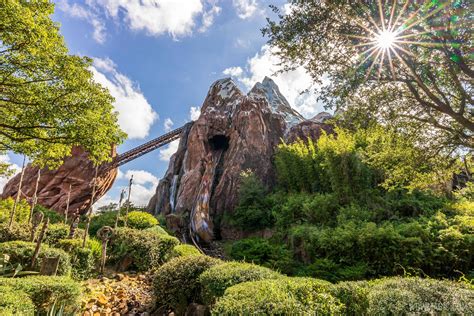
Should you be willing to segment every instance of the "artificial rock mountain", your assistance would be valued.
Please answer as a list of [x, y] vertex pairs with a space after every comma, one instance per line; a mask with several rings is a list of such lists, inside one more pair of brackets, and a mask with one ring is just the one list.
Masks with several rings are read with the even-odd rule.
[[[57, 170], [42, 169], [40, 176], [37, 195], [39, 204], [43, 206], [54, 210], [59, 213], [65, 213], [69, 190], [71, 190], [70, 195], [70, 201], [69, 214], [82, 214], [86, 212], [90, 206], [92, 194], [92, 185], [96, 169], [93, 164], [88, 158], [88, 154], [78, 147], [74, 147], [71, 154]], [[96, 192], [94, 200], [95, 202], [110, 189], [113, 184], [117, 174], [117, 169], [108, 167], [107, 163], [97, 168]], [[30, 203], [35, 192], [38, 175], [38, 167], [28, 164], [25, 169], [21, 192], [21, 198], [26, 198]], [[2, 194], [2, 198], [13, 197], [17, 197], [20, 178], [20, 174], [16, 174], [5, 186]], [[112, 156], [115, 157], [115, 149], [113, 149]]]
[[318, 138], [324, 130], [331, 133], [331, 126], [323, 122], [331, 115], [322, 112], [310, 120], [306, 120], [290, 106], [273, 81], [266, 77], [262, 82], [255, 85], [247, 95], [242, 92], [231, 79], [218, 80], [212, 85], [202, 106], [200, 117], [182, 133], [177, 152], [171, 158], [167, 172], [160, 182], [148, 206], [148, 210], [155, 214], [162, 214], [166, 216], [168, 227], [184, 237], [188, 235], [194, 236], [200, 241], [208, 242], [215, 238], [232, 238], [232, 230], [221, 225], [221, 219], [226, 212], [232, 212], [238, 203], [238, 194], [242, 171], [251, 170], [268, 188], [272, 188], [276, 181], [275, 169], [272, 162], [276, 147], [282, 140], [292, 141], [298, 138]]

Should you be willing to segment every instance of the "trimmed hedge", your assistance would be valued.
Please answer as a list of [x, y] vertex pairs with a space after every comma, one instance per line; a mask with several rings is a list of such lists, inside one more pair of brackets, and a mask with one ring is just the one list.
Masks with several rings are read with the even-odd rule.
[[175, 258], [166, 263], [157, 270], [155, 274], [153, 283], [156, 300], [156, 307], [162, 309], [172, 309], [179, 315], [183, 314], [189, 304], [194, 302], [198, 303], [202, 302], [199, 280], [199, 276], [208, 269], [221, 263], [221, 260], [202, 255], [188, 256]]
[[[24, 267], [29, 267], [36, 245], [35, 243], [20, 241], [11, 241], [9, 242], [0, 243], [0, 253], [10, 255], [10, 264], [20, 264]], [[57, 274], [60, 275], [69, 275], [71, 272], [70, 256], [62, 249], [52, 248], [45, 244], [44, 243], [41, 247], [38, 258], [35, 265], [34, 270], [39, 271], [43, 257], [59, 257], [59, 264]]]
[[71, 257], [72, 275], [74, 279], [85, 279], [93, 275], [93, 273], [101, 258], [101, 245], [98, 240], [88, 238], [85, 248], [82, 248], [82, 240], [78, 239], [63, 239], [58, 242], [58, 247], [68, 252]]
[[267, 279], [277, 279], [283, 277], [281, 274], [270, 269], [253, 264], [237, 262], [227, 262], [213, 267], [201, 274], [199, 280], [202, 286], [202, 296], [205, 303], [209, 305], [213, 304], [216, 299], [224, 294], [225, 290], [233, 285], [249, 281], [255, 281]]
[[158, 225], [148, 228], [146, 228], [145, 231], [152, 232], [159, 234], [169, 235], [164, 228]]
[[144, 229], [156, 226], [158, 225], [158, 220], [151, 214], [146, 212], [138, 211], [131, 211], [127, 216], [127, 225], [132, 228], [139, 229]]
[[332, 292], [334, 296], [338, 298], [345, 306], [345, 311], [344, 311], [346, 315], [366, 315], [369, 304], [367, 297], [370, 290], [370, 284], [366, 281], [348, 281], [344, 282], [341, 282], [333, 286]]
[[19, 224], [15, 222], [13, 222], [11, 227], [9, 228], [7, 223], [0, 223], [0, 242], [5, 242], [17, 240], [24, 241], [29, 241], [31, 236], [31, 231], [28, 225], [26, 224]]
[[174, 247], [171, 254], [171, 257], [178, 257], [194, 255], [201, 255], [201, 252], [195, 247], [191, 245], [187, 244], [181, 244]]
[[0, 316], [21, 315], [34, 315], [34, 304], [30, 298], [25, 292], [18, 290], [12, 288], [7, 286], [0, 286]]
[[[65, 314], [72, 314], [77, 311], [79, 305], [80, 307], [81, 288], [80, 284], [67, 277], [51, 276], [32, 276], [34, 277], [16, 278], [0, 278], [0, 286], [6, 286], [11, 288], [16, 291], [23, 291], [28, 295], [35, 306], [36, 312], [41, 314], [47, 312], [53, 305], [58, 309], [62, 306], [64, 306]], [[28, 300], [24, 300], [27, 307], [28, 305]], [[16, 303], [20, 302], [18, 299]]]
[[395, 315], [406, 314], [418, 315], [418, 314], [441, 315], [474, 315], [474, 292], [473, 288], [461, 283], [445, 280], [394, 277], [390, 278], [381, 279], [370, 282], [372, 286], [367, 296], [368, 304], [367, 314], [372, 315], [384, 315], [391, 314]]
[[323, 315], [340, 314], [343, 310], [344, 305], [330, 293], [331, 285], [329, 282], [310, 278], [287, 278], [246, 282], [235, 285], [227, 289], [224, 296], [217, 300], [211, 311], [212, 315]]
[[138, 269], [140, 271], [144, 271], [156, 269], [165, 262], [170, 256], [172, 249], [180, 243], [177, 238], [166, 235], [162, 235], [147, 231], [128, 228], [117, 228], [110, 242], [110, 258], [114, 261], [119, 261], [127, 258], [132, 260], [131, 267]]

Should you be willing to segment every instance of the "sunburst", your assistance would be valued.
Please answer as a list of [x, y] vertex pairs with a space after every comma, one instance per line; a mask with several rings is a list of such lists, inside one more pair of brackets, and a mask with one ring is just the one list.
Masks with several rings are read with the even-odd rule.
[[410, 13], [409, 8], [411, 0], [407, 0], [402, 6], [397, 5], [398, 1], [393, 0], [391, 6], [387, 7], [386, 5], [390, 1], [384, 1], [385, 4], [378, 0], [378, 15], [379, 21], [375, 21], [369, 12], [364, 12], [364, 17], [358, 17], [353, 21], [367, 34], [363, 35], [346, 35], [359, 41], [354, 47], [361, 51], [358, 57], [359, 63], [357, 67], [363, 66], [367, 67], [365, 78], [367, 80], [375, 67], [378, 67], [378, 72], [377, 79], [380, 79], [381, 73], [386, 66], [395, 80], [395, 67], [400, 64], [410, 68], [405, 59], [409, 56], [415, 57], [408, 46], [413, 45], [418, 45], [428, 47], [435, 47], [443, 44], [435, 42], [425, 41], [418, 40], [421, 36], [428, 35], [434, 31], [414, 31], [415, 27], [441, 11], [449, 5], [450, 1], [443, 3], [437, 1], [425, 2], [425, 4], [421, 5]]

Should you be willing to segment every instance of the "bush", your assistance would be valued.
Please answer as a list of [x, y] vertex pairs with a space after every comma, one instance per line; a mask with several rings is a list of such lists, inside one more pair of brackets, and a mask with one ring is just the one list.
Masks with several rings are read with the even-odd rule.
[[58, 245], [59, 240], [64, 239], [68, 237], [70, 228], [68, 225], [61, 223], [58, 223], [54, 224], [50, 224], [43, 240], [43, 243], [45, 243], [49, 245], [54, 247]]
[[212, 267], [203, 273], [202, 273], [199, 279], [202, 286], [202, 296], [204, 301], [207, 305], [211, 305], [219, 297], [223, 295], [226, 289], [236, 284], [249, 281], [255, 281], [267, 279], [276, 279], [282, 277], [282, 275], [270, 269], [253, 264], [236, 262], [228, 262]]
[[148, 228], [146, 228], [145, 231], [152, 232], [158, 234], [169, 235], [164, 228], [158, 225]]
[[[0, 286], [7, 286], [12, 288], [17, 291], [23, 291], [30, 297], [35, 306], [36, 310], [40, 314], [46, 314], [48, 310], [54, 306], [58, 309], [62, 306], [64, 306], [65, 314], [73, 314], [78, 310], [78, 306], [80, 306], [81, 288], [80, 284], [75, 282], [71, 279], [66, 277], [52, 276], [31, 276], [33, 277], [15, 278], [0, 278]], [[28, 300], [26, 300], [26, 304], [28, 304]], [[19, 301], [17, 300], [17, 305]]]
[[158, 268], [162, 264], [170, 257], [173, 248], [180, 243], [175, 237], [173, 237], [166, 235], [160, 235], [153, 232], [128, 228], [117, 228], [113, 237], [110, 243], [110, 256], [112, 260], [118, 261], [127, 258], [132, 260], [132, 266], [140, 271], [145, 271]]
[[364, 281], [350, 281], [346, 282], [341, 282], [333, 286], [331, 291], [335, 297], [339, 299], [345, 306], [344, 315], [367, 315], [367, 311], [369, 306], [368, 295], [370, 288], [368, 282]]
[[48, 217], [50, 221], [50, 224], [64, 223], [64, 216], [53, 210], [47, 208], [41, 205], [36, 205], [35, 208], [35, 212], [40, 211], [44, 214], [44, 219], [45, 221]]
[[[30, 212], [30, 207], [25, 199], [20, 199], [20, 201], [17, 205], [14, 217], [14, 221], [18, 223], [26, 223], [28, 220]], [[11, 213], [14, 203], [14, 199], [10, 197], [6, 199], [0, 199], [0, 223], [8, 223], [10, 218]]]
[[[97, 233], [99, 229], [105, 226], [115, 227], [115, 223], [117, 214], [117, 211], [106, 211], [108, 212], [101, 213], [92, 217], [91, 222], [89, 228], [89, 235], [92, 236], [96, 236]], [[123, 226], [123, 220], [120, 216], [119, 221], [119, 226]]]
[[331, 283], [315, 279], [305, 278], [280, 278], [282, 279], [256, 281], [241, 283], [228, 288], [225, 292], [224, 296], [218, 299], [212, 310], [212, 315], [330, 315], [340, 313], [343, 309], [343, 305], [334, 297], [330, 294]]
[[34, 315], [34, 305], [32, 301], [26, 293], [22, 291], [16, 290], [10, 287], [4, 286], [0, 286], [0, 316], [19, 315]]
[[193, 302], [199, 303], [202, 302], [199, 280], [200, 275], [205, 271], [213, 266], [221, 263], [223, 261], [202, 255], [196, 256], [188, 256], [175, 258], [166, 263], [156, 271], [153, 284], [156, 300], [156, 308], [173, 309], [178, 315], [183, 314], [189, 304]]
[[230, 255], [233, 260], [244, 261], [253, 263], [277, 270], [287, 274], [291, 273], [293, 269], [293, 263], [292, 254], [282, 245], [276, 244], [271, 244], [268, 239], [260, 238], [249, 238], [245, 239], [239, 240], [232, 244], [230, 251]]
[[14, 222], [10, 228], [8, 227], [8, 223], [0, 223], [0, 243], [3, 242], [18, 240], [23, 241], [29, 241], [31, 236], [31, 231], [28, 225], [26, 224], [21, 224]]
[[181, 244], [174, 247], [171, 254], [171, 257], [180, 257], [194, 255], [201, 255], [201, 252], [195, 247], [191, 245], [187, 244]]
[[92, 276], [94, 271], [96, 267], [100, 262], [101, 258], [101, 244], [98, 240], [94, 239], [88, 239], [85, 248], [82, 248], [82, 240], [78, 239], [63, 239], [58, 242], [58, 247], [68, 252], [71, 258], [72, 271], [72, 275], [74, 279], [86, 279]]
[[[30, 267], [31, 261], [36, 245], [35, 243], [20, 241], [12, 241], [8, 242], [0, 243], [0, 254], [8, 254], [10, 257], [10, 263], [15, 265], [20, 264], [24, 267]], [[43, 258], [48, 257], [59, 257], [59, 264], [57, 274], [60, 275], [69, 275], [71, 271], [70, 257], [64, 250], [60, 249], [52, 248], [44, 244], [41, 247], [38, 258], [32, 270], [39, 271]]]
[[415, 315], [419, 314], [440, 315], [474, 315], [474, 292], [471, 287], [464, 284], [445, 280], [394, 277], [383, 279], [373, 281], [368, 295], [368, 307], [367, 314], [372, 315], [394, 315], [411, 314]]
[[146, 212], [140, 211], [133, 211], [127, 214], [127, 225], [132, 228], [139, 229], [144, 229], [159, 225], [158, 224], [158, 220], [151, 214]]

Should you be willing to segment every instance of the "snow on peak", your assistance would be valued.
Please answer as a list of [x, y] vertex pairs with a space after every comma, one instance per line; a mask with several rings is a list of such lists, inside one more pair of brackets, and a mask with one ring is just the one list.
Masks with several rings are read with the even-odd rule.
[[217, 95], [219, 95], [222, 99], [226, 99], [231, 98], [237, 93], [238, 94], [243, 94], [235, 83], [231, 78], [223, 78], [225, 79], [221, 79], [214, 82], [211, 87], [211, 91], [216, 91], [217, 89]]
[[289, 103], [280, 91], [279, 88], [273, 80], [266, 76], [265, 77], [262, 82], [257, 82], [248, 94], [249, 97], [256, 98], [265, 98], [269, 105], [272, 112], [283, 116], [289, 127], [299, 123], [305, 119], [291, 107]]

